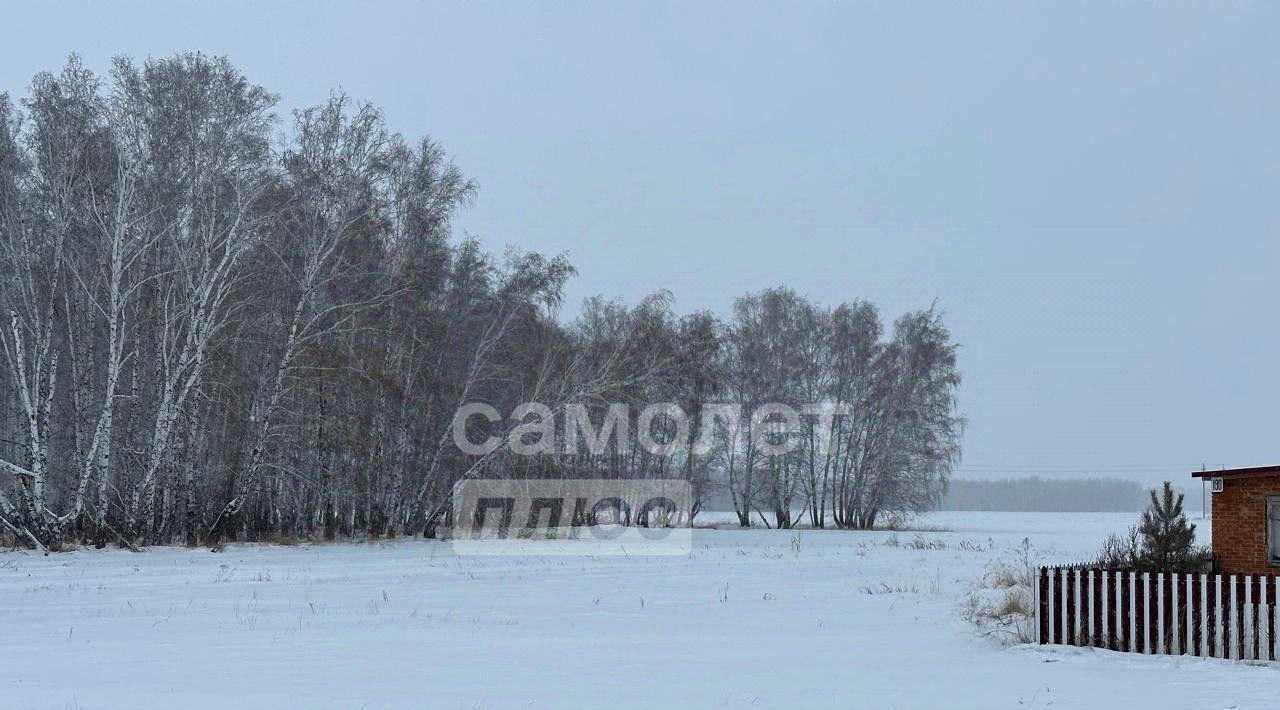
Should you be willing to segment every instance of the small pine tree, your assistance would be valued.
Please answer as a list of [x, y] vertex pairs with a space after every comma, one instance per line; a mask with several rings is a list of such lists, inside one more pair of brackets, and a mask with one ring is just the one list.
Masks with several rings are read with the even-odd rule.
[[1154, 571], [1180, 570], [1198, 564], [1199, 553], [1195, 548], [1195, 525], [1188, 522], [1183, 510], [1183, 494], [1175, 493], [1169, 481], [1165, 481], [1159, 496], [1156, 490], [1150, 491], [1150, 505], [1142, 515], [1138, 529], [1142, 544], [1140, 559], [1141, 566]]

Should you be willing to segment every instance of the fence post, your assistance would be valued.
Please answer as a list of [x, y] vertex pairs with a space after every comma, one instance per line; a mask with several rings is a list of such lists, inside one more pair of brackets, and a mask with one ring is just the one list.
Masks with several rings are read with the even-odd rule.
[[1121, 573], [1112, 569], [1109, 573], [1108, 583], [1109, 587], [1108, 596], [1111, 602], [1109, 609], [1110, 613], [1109, 646], [1111, 650], [1122, 651], [1121, 645], [1123, 638], [1122, 625], [1127, 616], [1121, 605]]
[[[1264, 639], [1260, 646], [1260, 654], [1264, 660], [1275, 661], [1274, 644], [1274, 631], [1272, 597], [1276, 578], [1264, 576], [1261, 580], [1260, 588], [1259, 625], [1264, 634]], [[1272, 584], [1267, 584], [1269, 579]]]
[[1094, 600], [1092, 592], [1093, 573], [1091, 569], [1081, 571], [1080, 581], [1082, 585], [1080, 595], [1081, 595], [1083, 615], [1081, 623], [1082, 632], [1081, 646], [1092, 646], [1094, 633]]
[[1166, 631], [1166, 619], [1165, 614], [1166, 598], [1164, 592], [1165, 572], [1159, 572], [1154, 575], [1155, 587], [1155, 600], [1154, 625], [1155, 641], [1152, 645], [1152, 652], [1156, 654], [1167, 654]]
[[1245, 642], [1242, 656], [1249, 660], [1257, 660], [1257, 633], [1256, 622], [1257, 616], [1254, 601], [1256, 597], [1254, 590], [1256, 582], [1253, 575], [1247, 575], [1245, 589], [1245, 616], [1244, 629], [1248, 637]]
[[1192, 621], [1194, 625], [1192, 629], [1192, 656], [1204, 656], [1204, 579], [1207, 574], [1202, 573], [1192, 575], [1192, 601]]
[[1137, 646], [1136, 652], [1144, 654], [1148, 652], [1147, 641], [1147, 617], [1146, 580], [1147, 572], [1135, 573], [1135, 610], [1134, 619], [1136, 630], [1135, 639]]
[[1099, 572], [1102, 604], [1100, 610], [1102, 617], [1102, 636], [1099, 643], [1101, 647], [1112, 649], [1114, 645], [1114, 620], [1112, 610], [1112, 593], [1109, 584], [1110, 576], [1109, 571], [1104, 569]]
[[1179, 620], [1178, 637], [1179, 654], [1188, 656], [1188, 645], [1190, 637], [1189, 630], [1191, 624], [1190, 573], [1178, 573], [1176, 584], [1179, 593], [1178, 616]]
[[1049, 642], [1047, 630], [1048, 626], [1048, 599], [1047, 568], [1040, 566], [1036, 579], [1036, 623], [1037, 643], [1044, 645]]
[[1102, 621], [1103, 617], [1102, 610], [1102, 569], [1095, 569], [1088, 574], [1092, 577], [1089, 581], [1089, 594], [1093, 595], [1093, 607], [1092, 611], [1093, 623], [1093, 646], [1095, 650], [1102, 646]]
[[1259, 576], [1257, 594], [1254, 600], [1255, 659], [1266, 661], [1271, 660], [1268, 645], [1269, 632], [1265, 624], [1266, 618], [1267, 580], [1268, 576]]
[[1066, 632], [1065, 617], [1066, 601], [1063, 593], [1064, 581], [1062, 568], [1054, 567], [1051, 573], [1052, 608], [1054, 616], [1053, 631], [1053, 644], [1063, 644]]
[[1089, 632], [1086, 606], [1088, 601], [1086, 588], [1087, 580], [1084, 570], [1078, 568], [1074, 570], [1073, 579], [1075, 588], [1076, 620], [1076, 645], [1084, 647], [1088, 645], [1087, 637]]
[[1122, 624], [1121, 628], [1123, 637], [1121, 650], [1131, 652], [1136, 650], [1133, 631], [1134, 603], [1132, 597], [1132, 571], [1120, 571], [1119, 576], [1119, 581], [1121, 601], [1120, 611]]
[[1235, 644], [1234, 660], [1245, 660], [1245, 655], [1246, 633], [1244, 611], [1246, 605], [1245, 594], [1245, 576], [1241, 575], [1233, 578], [1233, 586], [1235, 591], [1233, 618], [1236, 629], [1233, 639]]
[[1224, 658], [1231, 659], [1238, 659], [1239, 646], [1238, 637], [1240, 629], [1237, 618], [1238, 602], [1237, 592], [1238, 594], [1237, 576], [1233, 574], [1228, 577], [1229, 593], [1224, 599], [1224, 604], [1228, 607], [1223, 615], [1224, 621], [1224, 635], [1226, 642]]
[[1075, 632], [1076, 622], [1075, 569], [1066, 569], [1063, 574], [1066, 578], [1064, 586], [1064, 596], [1066, 604], [1065, 619], [1066, 624], [1065, 633], [1065, 644], [1070, 645], [1076, 645], [1076, 636]]
[[1276, 604], [1280, 595], [1280, 579], [1273, 578], [1270, 587], [1267, 599], [1268, 625], [1268, 640], [1271, 660], [1275, 661], [1280, 660], [1277, 656], [1277, 636], [1280, 635], [1280, 629], [1277, 628], [1277, 623]]
[[1208, 630], [1208, 656], [1217, 659], [1224, 648], [1222, 644], [1222, 613], [1219, 602], [1222, 598], [1222, 574], [1214, 574], [1208, 590], [1208, 622], [1210, 626]]

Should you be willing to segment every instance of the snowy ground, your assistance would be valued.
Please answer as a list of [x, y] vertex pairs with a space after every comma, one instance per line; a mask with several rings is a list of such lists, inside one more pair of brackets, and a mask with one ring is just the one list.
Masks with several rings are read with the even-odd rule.
[[[137, 553], [89, 550], [47, 557], [18, 553], [0, 553], [0, 626], [6, 657], [0, 668], [0, 708], [306, 708], [711, 707], [1234, 708], [1272, 707], [1280, 689], [1280, 669], [1210, 660], [1151, 657], [1072, 649], [1004, 648], [978, 636], [956, 616], [960, 598], [988, 561], [1028, 537], [1049, 560], [1076, 560], [1093, 551], [1104, 535], [1132, 523], [1134, 515], [945, 513], [917, 522], [949, 530], [922, 534], [947, 546], [920, 550], [888, 544], [891, 532], [803, 531], [796, 546], [789, 531], [698, 530], [691, 557], [456, 557], [445, 542], [279, 547], [234, 545], [222, 553], [174, 548]], [[910, 542], [916, 533], [899, 532], [898, 541]]]

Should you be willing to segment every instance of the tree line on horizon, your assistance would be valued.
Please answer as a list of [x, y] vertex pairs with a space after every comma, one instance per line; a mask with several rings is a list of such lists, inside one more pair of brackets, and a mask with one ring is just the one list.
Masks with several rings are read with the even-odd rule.
[[[884, 324], [874, 304], [857, 301], [827, 309], [783, 287], [742, 296], [725, 320], [707, 312], [677, 315], [665, 291], [633, 305], [592, 297], [570, 323], [558, 317], [573, 267], [565, 257], [518, 251], [490, 254], [474, 238], [454, 236], [450, 221], [478, 190], [432, 139], [411, 140], [389, 130], [379, 110], [338, 94], [283, 121], [273, 112], [278, 97], [252, 82], [225, 58], [185, 54], [139, 62], [116, 58], [108, 77], [98, 77], [73, 56], [58, 73], [39, 73], [19, 102], [0, 94], [0, 535], [10, 543], [55, 549], [66, 542], [139, 544], [303, 537], [430, 535], [448, 513], [449, 492], [461, 478], [506, 476], [685, 477], [702, 499], [723, 478], [743, 524], [777, 511], [776, 525], [791, 526], [798, 506], [818, 525], [870, 528], [881, 514], [934, 507], [958, 458], [963, 420], [956, 414], [956, 348], [938, 310], [931, 307]], [[806, 420], [786, 455], [759, 451], [749, 425], [721, 433], [712, 451], [698, 454], [684, 441], [659, 456], [638, 449], [468, 456], [451, 445], [452, 417], [459, 405], [476, 400], [509, 412], [520, 402], [544, 402], [557, 412], [581, 403], [599, 420], [610, 402], [677, 402], [693, 419], [710, 402], [838, 402], [850, 408], [827, 433]], [[489, 427], [507, 437], [519, 422], [502, 421]]]
[[[953, 479], [949, 481], [939, 509], [961, 511], [1061, 512], [1134, 512], [1144, 508], [1152, 489], [1134, 480], [1110, 477], [1072, 478], [1044, 478], [1032, 477], [993, 480]], [[1186, 500], [1188, 509], [1200, 510], [1201, 498], [1198, 490]]]

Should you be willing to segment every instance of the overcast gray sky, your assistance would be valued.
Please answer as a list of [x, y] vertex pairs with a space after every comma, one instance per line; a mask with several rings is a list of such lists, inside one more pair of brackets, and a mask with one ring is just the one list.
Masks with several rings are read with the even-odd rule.
[[962, 347], [962, 409], [970, 420], [960, 476], [1107, 474], [1185, 482], [1190, 467], [1280, 463], [1275, 410], [1280, 401], [1280, 331], [1275, 312], [1280, 251], [1280, 52], [1275, 45], [1280, 3], [974, 3], [694, 4], [162, 3], [67, 4], [26, 2], [6, 8], [0, 39], [0, 89], [21, 96], [35, 71], [56, 69], [71, 50], [103, 72], [115, 53], [141, 58], [186, 50], [229, 55], [251, 79], [282, 95], [282, 112], [324, 100], [333, 86], [382, 106], [395, 130], [437, 138], [481, 185], [480, 197], [457, 224], [492, 245], [569, 253], [582, 274], [570, 285], [571, 302], [596, 293], [635, 300], [652, 290], [671, 289], [679, 310], [709, 309], [724, 314], [741, 293], [784, 283], [826, 304], [870, 298], [889, 316], [938, 301]]

